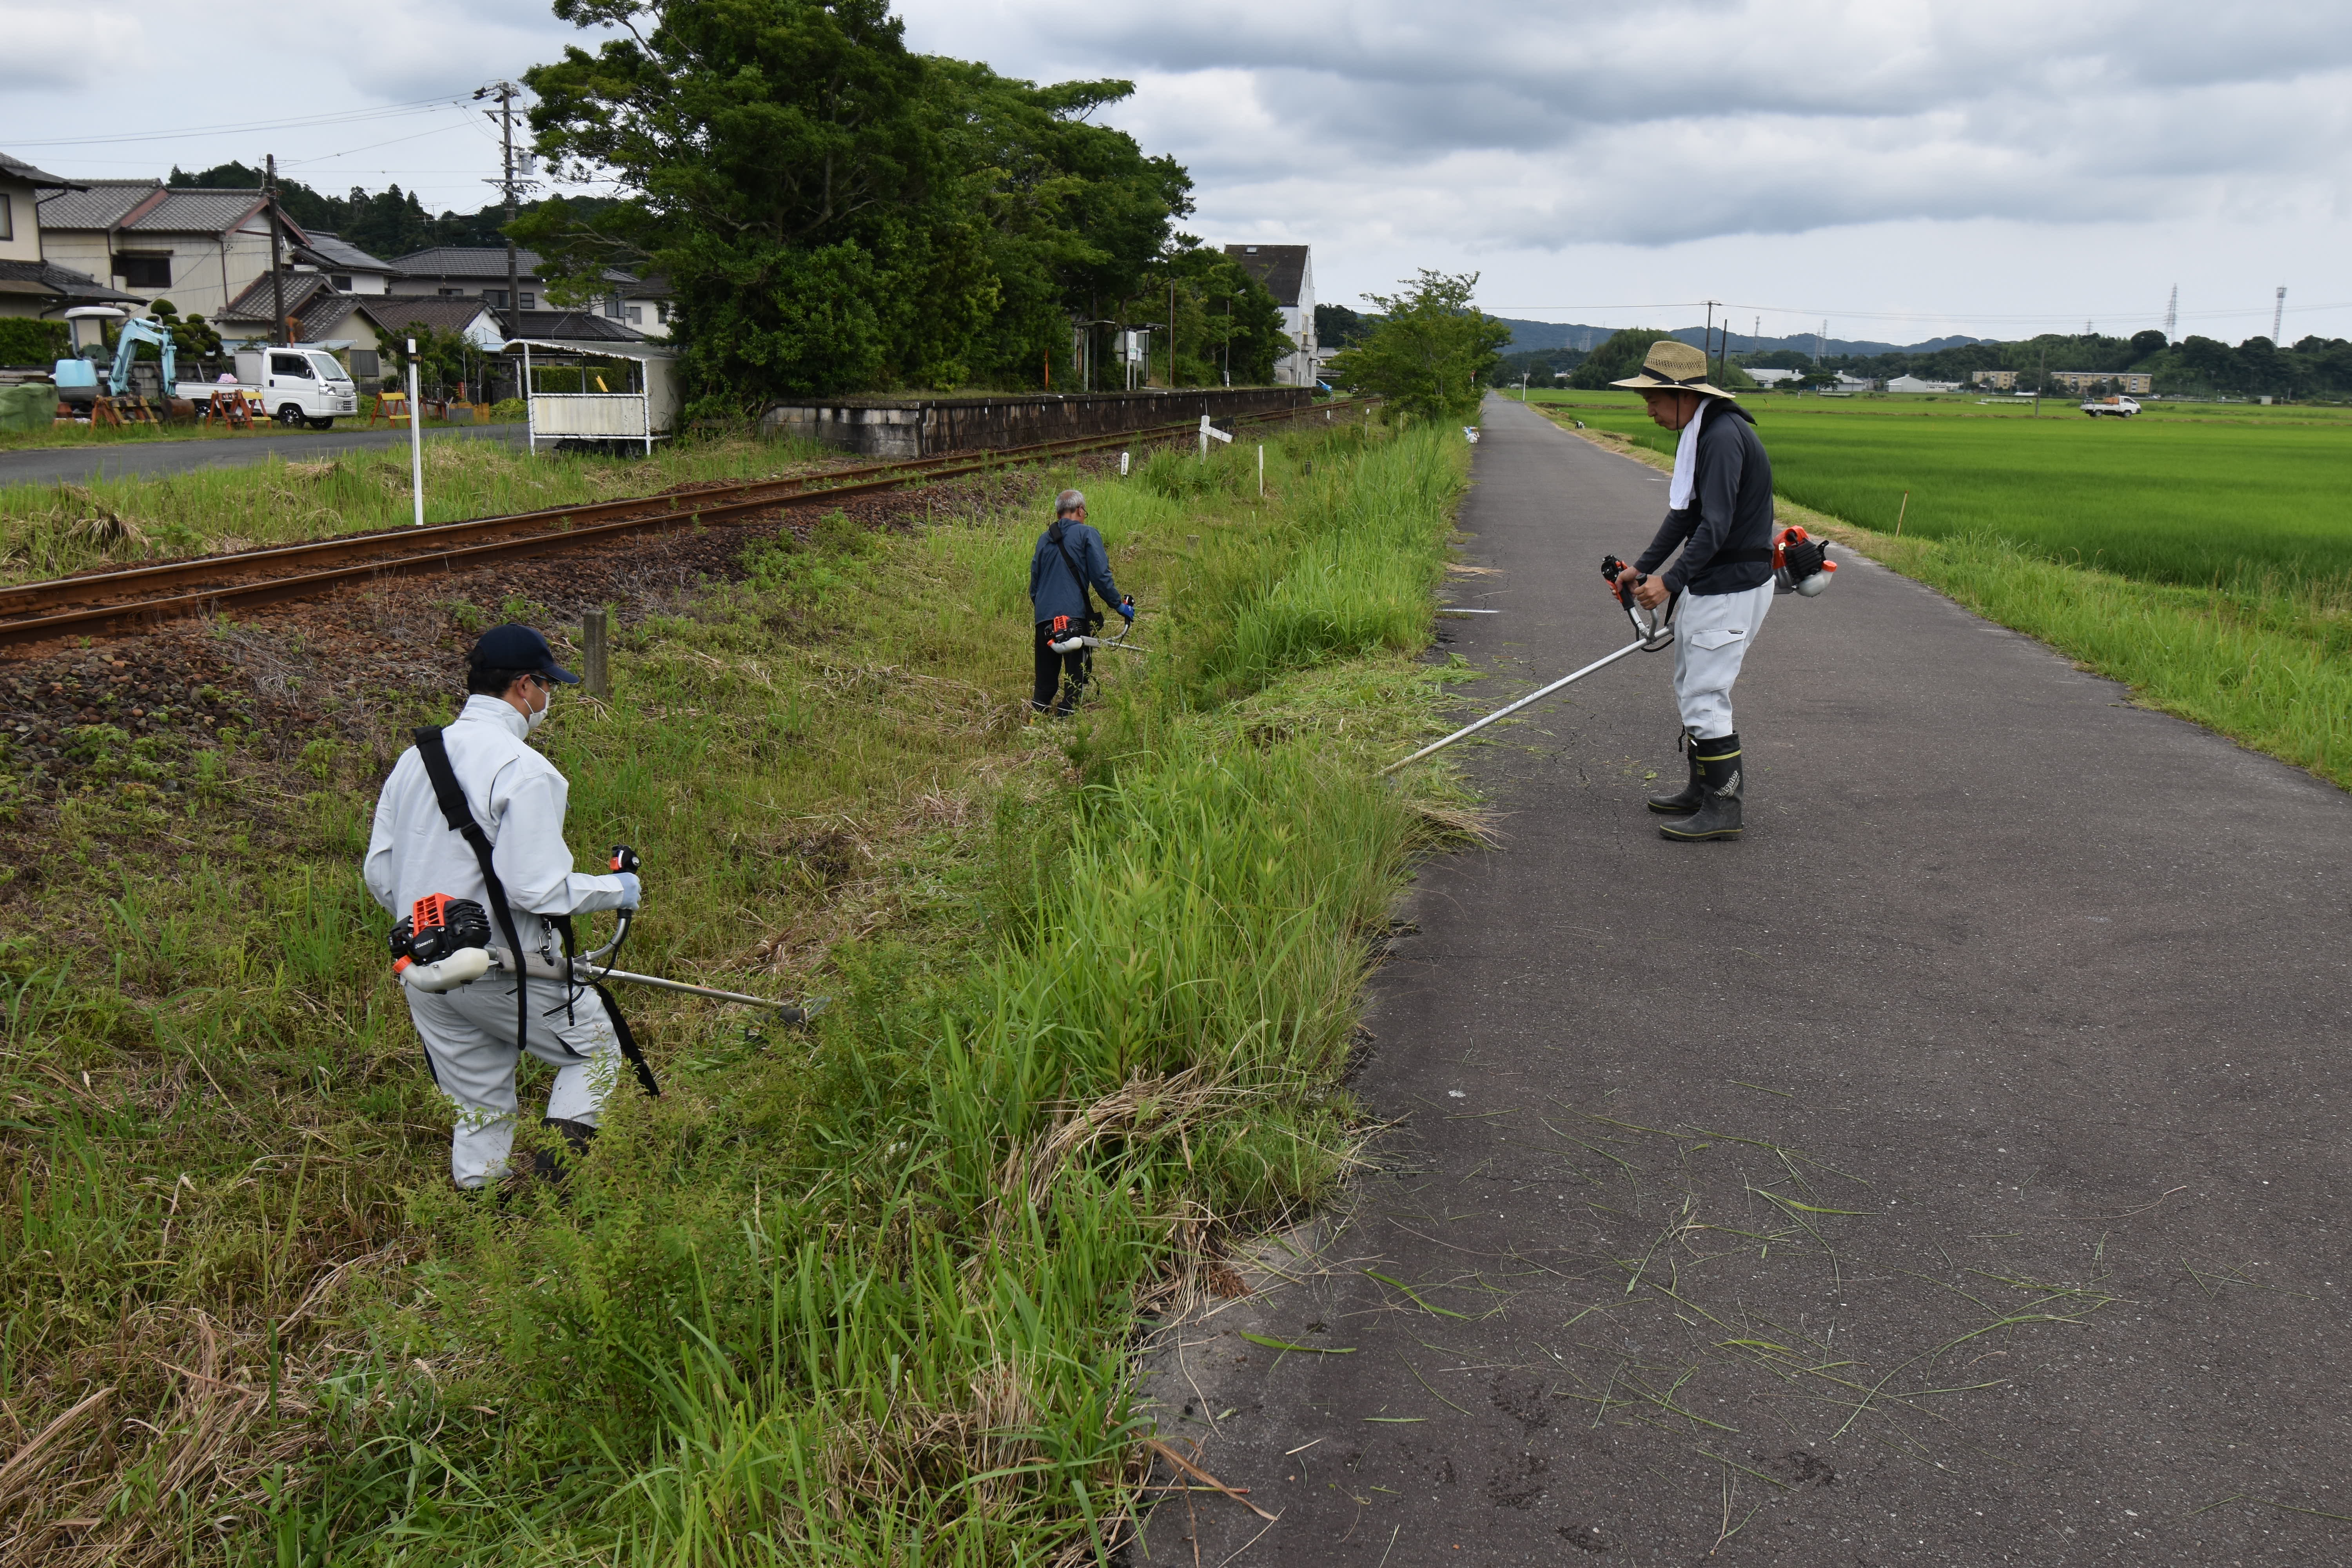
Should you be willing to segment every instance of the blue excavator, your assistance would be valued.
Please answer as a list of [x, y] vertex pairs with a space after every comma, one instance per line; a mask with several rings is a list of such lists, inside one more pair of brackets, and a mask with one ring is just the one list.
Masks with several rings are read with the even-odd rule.
[[117, 349], [111, 367], [101, 374], [95, 363], [79, 356], [57, 361], [52, 373], [60, 400], [71, 404], [94, 404], [101, 384], [112, 398], [127, 398], [131, 389], [131, 370], [139, 342], [152, 343], [157, 346], [161, 360], [161, 385], [167, 395], [175, 383], [176, 352], [169, 328], [150, 320], [131, 317], [121, 323]]

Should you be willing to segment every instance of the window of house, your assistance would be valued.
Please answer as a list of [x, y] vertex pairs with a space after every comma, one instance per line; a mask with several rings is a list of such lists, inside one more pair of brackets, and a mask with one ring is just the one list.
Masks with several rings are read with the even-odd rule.
[[330, 282], [331, 287], [339, 291], [349, 292], [352, 288], [352, 275], [348, 273], [330, 274]]
[[643, 310], [641, 306], [631, 304], [626, 307], [626, 320], [631, 326], [643, 325]]
[[12, 197], [0, 193], [0, 241], [13, 240], [13, 218]]
[[670, 319], [671, 307], [667, 301], [657, 300], [655, 303], [656, 318], [657, 321], [667, 323]]
[[352, 375], [356, 377], [375, 378], [382, 373], [379, 351], [375, 350], [353, 348], [350, 353]]
[[530, 291], [524, 291], [520, 294], [520, 309], [527, 310], [536, 309], [535, 297]]
[[485, 289], [482, 297], [485, 303], [495, 309], [504, 309], [507, 303], [507, 292], [503, 289]]
[[167, 255], [119, 255], [114, 258], [113, 271], [126, 287], [133, 289], [167, 289], [172, 286], [171, 258]]
[[454, 288], [440, 288], [436, 291], [439, 297], [461, 297], [463, 290]]

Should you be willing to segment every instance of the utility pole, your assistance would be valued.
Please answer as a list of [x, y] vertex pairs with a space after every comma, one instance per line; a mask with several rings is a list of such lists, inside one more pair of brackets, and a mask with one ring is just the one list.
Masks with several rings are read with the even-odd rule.
[[501, 185], [504, 200], [507, 261], [507, 281], [506, 306], [514, 327], [509, 335], [520, 335], [518, 251], [509, 229], [517, 218], [519, 185], [513, 137], [514, 124], [514, 104], [522, 90], [514, 83], [503, 79], [476, 89], [474, 100], [495, 99], [499, 107], [484, 113], [500, 123], [503, 158]]
[[1171, 274], [1169, 295], [1168, 343], [1170, 364], [1167, 384], [1171, 391], [1177, 386], [1176, 354], [1176, 284]]
[[2047, 343], [2042, 346], [2040, 357], [2040, 366], [2035, 385], [2032, 418], [2038, 418], [2043, 384], [2047, 381], [2046, 361], [2047, 357]]
[[1706, 338], [1706, 349], [1710, 351], [1715, 347], [1714, 341], [1712, 321], [1712, 310], [1719, 302], [1709, 300], [1705, 302], [1707, 308]]
[[264, 193], [268, 208], [271, 247], [271, 269], [273, 301], [273, 340], [282, 337], [290, 343], [292, 335], [287, 332], [281, 255], [282, 229], [277, 196], [274, 153], [267, 154]]

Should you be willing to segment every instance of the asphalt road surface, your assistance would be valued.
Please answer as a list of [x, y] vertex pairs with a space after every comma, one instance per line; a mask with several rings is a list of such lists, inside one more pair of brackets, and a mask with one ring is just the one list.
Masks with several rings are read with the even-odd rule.
[[[1148, 1531], [1154, 1563], [1274, 1563], [2308, 1564], [2352, 1562], [2344, 1228], [2350, 800], [2329, 784], [2126, 700], [2121, 689], [1891, 573], [1851, 558], [1824, 596], [1777, 601], [1736, 693], [1748, 773], [1748, 837], [1738, 843], [1664, 843], [1641, 802], [1647, 776], [1676, 772], [1667, 653], [1636, 656], [1543, 706], [1465, 760], [1501, 812], [1502, 847], [1449, 855], [1423, 870], [1370, 1017], [1376, 1039], [1355, 1087], [1370, 1114], [1401, 1122], [1368, 1151], [1376, 1169], [1248, 1294], [1184, 1326], [1152, 1379], [1162, 1429], [1202, 1440], [1199, 1462], [1278, 1521], [1211, 1493], [1170, 1494]], [[1468, 561], [1496, 574], [1457, 578], [1455, 602], [1503, 613], [1441, 622], [1457, 651], [1496, 677], [1462, 689], [1473, 715], [1630, 639], [1595, 571], [1604, 550], [1634, 555], [1664, 508], [1655, 472], [1492, 402], [1463, 516]]]
[[[407, 445], [407, 428], [339, 427], [333, 430], [171, 441], [107, 443], [85, 447], [41, 447], [0, 452], [0, 487], [183, 473], [203, 468], [245, 466], [273, 456], [288, 459], [310, 459], [339, 452]], [[525, 429], [520, 423], [470, 427], [446, 426], [425, 432], [425, 439], [488, 439], [521, 443]]]

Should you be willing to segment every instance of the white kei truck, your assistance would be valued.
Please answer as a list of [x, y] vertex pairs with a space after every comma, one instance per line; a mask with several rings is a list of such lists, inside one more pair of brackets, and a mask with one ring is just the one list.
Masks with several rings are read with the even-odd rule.
[[179, 382], [173, 395], [202, 403], [218, 392], [242, 395], [260, 413], [290, 428], [304, 426], [315, 430], [330, 429], [336, 416], [358, 414], [358, 393], [347, 372], [326, 349], [298, 345], [236, 350], [236, 383]]

